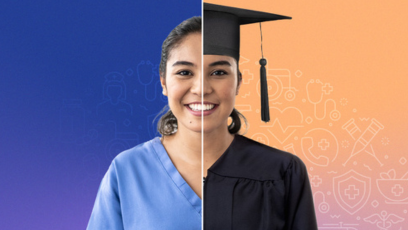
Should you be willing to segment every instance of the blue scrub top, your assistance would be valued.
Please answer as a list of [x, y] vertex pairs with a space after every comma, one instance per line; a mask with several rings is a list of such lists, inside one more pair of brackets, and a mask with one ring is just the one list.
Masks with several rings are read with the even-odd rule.
[[110, 166], [101, 183], [87, 229], [90, 230], [102, 230], [106, 229], [113, 230], [120, 229], [165, 230], [196, 230], [201, 229], [201, 217], [202, 211], [201, 200], [179, 173], [169, 157], [159, 138], [158, 136], [152, 140], [141, 144], [133, 148], [120, 153], [113, 161]]

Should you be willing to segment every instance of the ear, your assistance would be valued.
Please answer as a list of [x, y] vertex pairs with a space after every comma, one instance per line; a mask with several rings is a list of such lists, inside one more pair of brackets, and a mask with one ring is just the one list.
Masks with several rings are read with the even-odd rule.
[[242, 75], [240, 71], [239, 70], [238, 76], [238, 80], [236, 94], [237, 96], [239, 94], [239, 90], [242, 83]]
[[162, 73], [160, 73], [160, 79], [161, 85], [163, 89], [163, 95], [167, 96], [167, 91], [165, 78], [163, 76], [162, 78]]

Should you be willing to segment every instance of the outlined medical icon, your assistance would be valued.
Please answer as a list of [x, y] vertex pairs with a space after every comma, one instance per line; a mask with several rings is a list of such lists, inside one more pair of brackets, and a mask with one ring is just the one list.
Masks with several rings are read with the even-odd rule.
[[242, 77], [243, 75], [242, 82], [244, 84], [250, 84], [250, 83], [254, 78], [254, 74], [249, 71], [251, 70], [247, 69], [243, 69], [242, 72]]
[[112, 121], [107, 121], [114, 124], [115, 135], [114, 138], [107, 143], [105, 148], [106, 154], [106, 156], [108, 160], [112, 160], [116, 155], [125, 150], [139, 143], [139, 135], [135, 132], [125, 132], [117, 130], [117, 126], [116, 122]]
[[[378, 133], [380, 130], [384, 129], [384, 127], [380, 122], [373, 118], [372, 117], [370, 125], [366, 128], [366, 129], [360, 136], [355, 143], [349, 157], [343, 165], [344, 167], [351, 158], [364, 150], [369, 154], [375, 158], [380, 164], [382, 167], [383, 165], [376, 156], [373, 148], [371, 144], [370, 145], [371, 142]], [[343, 129], [346, 129], [349, 133], [354, 139], [353, 135], [356, 131], [353, 132], [353, 130], [357, 130], [356, 127], [357, 127], [354, 122], [350, 120], [350, 121], [343, 125]], [[365, 150], [369, 144], [370, 146], [370, 150]]]
[[298, 108], [294, 107], [287, 107], [283, 109], [283, 110], [277, 107], [271, 107], [270, 110], [271, 118], [271, 122], [260, 125], [260, 127], [268, 128], [267, 131], [282, 145], [290, 136], [294, 134], [297, 129], [295, 128], [303, 127], [303, 114]]
[[[284, 91], [284, 98], [288, 101], [292, 101], [296, 98], [296, 93], [294, 92], [299, 91], [299, 90], [294, 87], [292, 87], [291, 82], [291, 74], [289, 70], [287, 69], [267, 69], [267, 78], [268, 90], [269, 100], [270, 102], [275, 100], [279, 98], [282, 94]], [[256, 87], [258, 96], [260, 96], [260, 82], [258, 79], [257, 85]]]
[[342, 98], [340, 100], [340, 104], [343, 106], [345, 106], [349, 103], [348, 102], [347, 98]]
[[357, 224], [344, 224], [341, 222], [338, 224], [323, 224], [323, 225], [321, 228], [319, 225], [318, 229], [321, 230], [358, 230], [358, 229], [354, 227], [359, 225]]
[[317, 113], [317, 105], [321, 103], [322, 103], [324, 95], [326, 95], [330, 94], [333, 90], [333, 86], [332, 86], [328, 83], [323, 84], [319, 79], [313, 80], [315, 79], [311, 79], [306, 85], [306, 89], [307, 97], [309, 102], [314, 105], [314, 115], [317, 120], [322, 120], [326, 118], [328, 107], [327, 105], [331, 102], [332, 106], [333, 104], [333, 109], [331, 110], [329, 115], [331, 120], [336, 121], [340, 119], [341, 115], [340, 110], [339, 112], [336, 108], [336, 102], [332, 99], [326, 99], [323, 105], [324, 105], [323, 110], [323, 116], [318, 116]]
[[354, 118], [352, 118], [346, 122], [342, 127], [342, 129], [346, 130], [353, 139], [354, 141], [355, 139], [355, 135], [359, 135], [357, 134], [362, 132], [361, 131], [355, 123], [355, 122]]
[[310, 182], [313, 187], [319, 187], [323, 182], [322, 177], [321, 179], [319, 175], [313, 175], [313, 177], [310, 173], [309, 176], [310, 178], [311, 176], [310, 181]]
[[133, 107], [130, 103], [126, 102], [126, 84], [124, 80], [124, 76], [117, 72], [112, 72], [105, 75], [105, 81], [103, 87], [103, 97], [104, 101], [98, 104], [96, 109], [96, 113], [98, 122], [102, 124], [113, 123], [115, 130], [115, 136], [119, 138], [126, 136], [131, 136], [130, 139], [134, 139], [134, 132], [136, 124], [134, 121], [133, 112]]
[[235, 107], [237, 110], [242, 111], [252, 111], [252, 109], [251, 105], [247, 104], [236, 104]]
[[241, 95], [242, 98], [246, 98], [250, 96], [250, 92], [247, 93], [243, 94], [245, 95]]
[[297, 154], [294, 148], [294, 144], [292, 143], [290, 143], [286, 145], [283, 147], [284, 150], [295, 155], [297, 155]]
[[385, 203], [390, 204], [408, 204], [408, 171], [399, 179], [396, 178], [396, 174], [395, 169], [392, 169], [387, 172], [380, 173], [380, 179], [376, 180], [378, 190], [383, 197], [386, 198]]
[[240, 55], [239, 61], [239, 65], [240, 65], [250, 62], [250, 59], [247, 58]]
[[[318, 210], [322, 213], [326, 213], [330, 210], [330, 206], [325, 200], [325, 196], [323, 192], [319, 191], [313, 195], [314, 202], [318, 204]], [[320, 197], [319, 199], [317, 198]]]
[[154, 79], [158, 79], [159, 74], [157, 65], [153, 65], [149, 60], [145, 61], [143, 60], [138, 63], [136, 70], [137, 74], [137, 78], [140, 84], [144, 86], [145, 87], [144, 94], [146, 100], [149, 101], [154, 101], [156, 98], [161, 89], [161, 86], [160, 81], [154, 81]]
[[339, 145], [336, 137], [333, 133], [326, 129], [320, 128], [316, 128], [308, 131], [301, 139], [301, 149], [303, 154], [309, 162], [319, 166], [326, 167], [335, 160], [338, 154], [339, 150]]
[[333, 193], [336, 201], [340, 206], [340, 207], [351, 215], [355, 214], [358, 211], [365, 206], [366, 202], [367, 203], [371, 193], [371, 178], [358, 173], [353, 170], [351, 170], [339, 176], [333, 178]]
[[76, 141], [76, 144], [81, 145], [89, 144], [92, 140], [93, 141], [97, 139], [99, 134], [97, 130], [95, 129], [89, 129], [82, 137], [78, 137]]
[[364, 217], [364, 221], [368, 222], [372, 224], [375, 224], [378, 229], [385, 230], [389, 230], [389, 228], [393, 226], [393, 225], [404, 221], [405, 219], [401, 217], [394, 214], [388, 214], [387, 216], [387, 212], [383, 210], [380, 214], [376, 213], [365, 218]]
[[277, 107], [270, 107], [270, 113], [271, 118], [269, 123], [262, 124], [260, 127], [267, 127], [272, 128], [276, 125], [280, 126], [282, 131], [285, 132], [290, 128], [304, 127], [303, 123], [304, 117], [303, 119], [303, 114], [300, 109], [299, 109], [295, 107], [291, 106], [283, 109], [281, 109]]
[[97, 105], [97, 116], [105, 116], [108, 120], [112, 119], [119, 113], [124, 113], [129, 115], [133, 115], [133, 109], [132, 105], [126, 102], [126, 85], [124, 81], [124, 76], [121, 74], [116, 72], [112, 72], [105, 75], [105, 81], [103, 87], [103, 101]]
[[262, 133], [256, 133], [252, 135], [251, 138], [252, 139], [260, 143], [267, 145], [269, 145], [269, 138], [267, 137], [268, 136]]

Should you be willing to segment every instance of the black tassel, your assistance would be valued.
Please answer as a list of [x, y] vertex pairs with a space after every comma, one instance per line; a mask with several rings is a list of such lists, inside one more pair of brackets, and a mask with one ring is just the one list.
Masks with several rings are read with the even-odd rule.
[[261, 49], [262, 57], [259, 62], [261, 66], [260, 71], [260, 78], [261, 104], [261, 117], [262, 121], [267, 122], [270, 120], [269, 113], [269, 103], [268, 90], [266, 74], [266, 69], [265, 67], [267, 63], [266, 58], [265, 60], [263, 55], [262, 38], [262, 29], [261, 24], [260, 22], [261, 42]]
[[270, 120], [269, 111], [269, 103], [268, 90], [266, 74], [266, 70], [265, 66], [267, 63], [266, 59], [262, 58], [259, 63], [260, 63], [261, 66], [260, 71], [260, 77], [261, 105], [261, 117], [262, 121], [267, 122]]

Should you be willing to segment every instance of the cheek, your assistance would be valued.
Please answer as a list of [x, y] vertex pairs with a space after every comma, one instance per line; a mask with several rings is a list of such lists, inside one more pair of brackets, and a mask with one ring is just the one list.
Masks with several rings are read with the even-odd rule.
[[171, 80], [167, 82], [167, 96], [169, 101], [174, 101], [179, 100], [185, 95], [188, 90], [188, 88], [187, 84], [183, 84], [174, 80]]
[[235, 100], [236, 92], [236, 82], [234, 81], [226, 81], [222, 83], [217, 85], [219, 94], [223, 99], [231, 101]]

